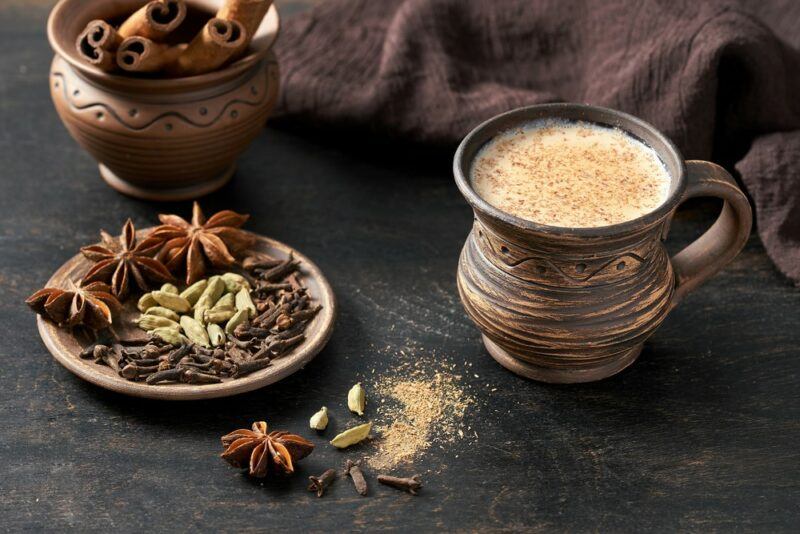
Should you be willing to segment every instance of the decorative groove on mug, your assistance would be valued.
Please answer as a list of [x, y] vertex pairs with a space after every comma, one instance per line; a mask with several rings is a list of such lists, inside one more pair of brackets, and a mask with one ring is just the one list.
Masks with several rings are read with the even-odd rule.
[[[579, 280], [530, 269], [521, 277], [498, 257], [505, 253], [485, 244], [486, 228], [476, 224], [462, 251], [458, 268], [458, 288], [465, 310], [481, 331], [509, 356], [536, 368], [559, 369], [562, 374], [573, 371], [584, 376], [594, 373], [594, 379], [603, 378], [599, 374], [617, 368], [614, 362], [631, 354], [661, 323], [668, 313], [674, 289], [674, 275], [667, 254], [659, 240], [660, 226], [651, 227], [638, 242], [635, 252], [610, 249], [599, 245], [594, 254], [588, 253], [577, 261], [584, 264], [614, 265], [608, 258], [622, 258], [635, 254], [641, 261], [632, 269], [604, 269], [602, 275]], [[576, 262], [574, 251], [565, 246], [560, 253], [550, 252], [549, 261], [555, 265]], [[484, 236], [478, 235], [479, 227]]]
[[[482, 224], [476, 218], [472, 235], [476, 235], [480, 248], [485, 250], [485, 254], [498, 266], [502, 265], [506, 267], [509, 273], [527, 280], [542, 283], [548, 267], [555, 273], [570, 281], [578, 283], [587, 282], [601, 274], [604, 279], [620, 280], [619, 271], [626, 270], [626, 276], [634, 276], [638, 267], [647, 262], [644, 258], [657, 243], [650, 237], [635, 245], [634, 249], [611, 256], [601, 256], [589, 258], [582, 257], [572, 261], [567, 261], [557, 264], [550, 257], [504, 239]], [[612, 272], [606, 272], [611, 266]]]
[[239, 155], [261, 131], [277, 100], [279, 85], [279, 69], [274, 56], [271, 52], [265, 60], [257, 64], [237, 78], [218, 84], [174, 94], [162, 94], [157, 91], [146, 94], [111, 91], [83, 77], [57, 55], [51, 69], [51, 93], [56, 109], [70, 133], [107, 171], [107, 182], [124, 193], [151, 199], [167, 198], [166, 190], [177, 191], [170, 198], [195, 190], [208, 192], [209, 183], [221, 187]]

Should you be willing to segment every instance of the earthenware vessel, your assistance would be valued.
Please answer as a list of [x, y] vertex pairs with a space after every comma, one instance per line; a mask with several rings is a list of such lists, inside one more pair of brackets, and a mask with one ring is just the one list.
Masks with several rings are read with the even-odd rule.
[[[727, 171], [711, 162], [684, 160], [673, 143], [651, 125], [635, 117], [609, 109], [575, 104], [549, 104], [520, 108], [488, 120], [473, 130], [461, 143], [453, 159], [456, 184], [474, 210], [474, 225], [460, 256], [457, 277], [461, 300], [468, 314], [482, 332], [485, 347], [500, 364], [521, 375], [545, 382], [566, 383], [594, 381], [613, 375], [634, 362], [646, 341], [683, 296], [721, 269], [738, 254], [749, 236], [752, 220], [749, 202]], [[478, 150], [498, 134], [523, 123], [545, 118], [587, 121], [621, 128], [655, 149], [667, 167], [672, 178], [669, 197], [659, 208], [637, 219], [614, 225], [592, 228], [561, 228], [529, 222], [494, 208], [477, 195], [470, 182], [470, 166]], [[670, 259], [663, 244], [677, 206], [692, 197], [718, 197], [725, 202], [719, 218], [706, 233]]]
[[[50, 90], [57, 112], [70, 133], [98, 162], [101, 175], [108, 184], [126, 194], [152, 200], [177, 200], [199, 197], [224, 185], [233, 175], [236, 159], [261, 130], [276, 101], [278, 93], [278, 66], [271, 48], [278, 34], [279, 18], [274, 6], [270, 8], [245, 55], [226, 67], [210, 73], [181, 78], [138, 77], [120, 73], [109, 74], [82, 61], [75, 49], [76, 38], [88, 21], [94, 19], [115, 20], [145, 4], [147, 0], [60, 0], [51, 13], [48, 23], [48, 36], [55, 53], [50, 72]], [[217, 9], [220, 0], [189, 0], [190, 12], [202, 21]]]

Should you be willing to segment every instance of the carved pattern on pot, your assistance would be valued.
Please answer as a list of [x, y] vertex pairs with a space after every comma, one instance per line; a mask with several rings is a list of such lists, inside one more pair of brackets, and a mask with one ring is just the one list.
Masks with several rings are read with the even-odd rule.
[[[71, 89], [64, 73], [59, 70], [54, 70], [51, 74], [51, 82], [55, 90], [61, 90], [65, 101], [74, 112], [82, 112], [98, 108], [104, 110], [124, 127], [134, 131], [144, 130], [164, 119], [174, 118], [196, 128], [204, 128], [211, 127], [224, 117], [231, 106], [238, 105], [257, 107], [263, 104], [268, 92], [269, 76], [273, 78], [272, 82], [277, 84], [277, 70], [269, 69], [260, 72], [252, 79], [248, 95], [258, 95], [257, 99], [247, 100], [238, 96], [231, 98], [226, 95], [197, 106], [197, 114], [201, 117], [209, 116], [209, 107], [220, 108], [208, 121], [197, 120], [182, 111], [169, 110], [160, 112], [152, 118], [148, 118], [143, 124], [137, 124], [132, 121], [123, 119], [123, 115], [127, 115], [133, 119], [142, 115], [137, 107], [128, 106], [124, 114], [118, 111], [108, 103], [94, 100], [83, 104], [77, 102], [83, 100], [82, 95], [97, 91], [90, 83], [78, 77], [74, 78], [75, 84]], [[221, 107], [216, 103], [221, 100], [224, 102]], [[235, 90], [230, 93], [239, 93]], [[156, 107], [151, 105], [154, 111]], [[166, 108], [170, 106], [160, 106]], [[226, 96], [229, 100], [225, 101]]]

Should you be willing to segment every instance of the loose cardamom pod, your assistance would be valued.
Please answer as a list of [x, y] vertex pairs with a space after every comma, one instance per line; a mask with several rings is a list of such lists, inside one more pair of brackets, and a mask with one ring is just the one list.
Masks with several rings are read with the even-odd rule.
[[239, 274], [231, 272], [222, 274], [221, 277], [226, 286], [226, 291], [230, 293], [237, 293], [240, 289], [245, 288], [250, 289], [250, 285], [246, 278]]
[[223, 329], [217, 324], [210, 324], [206, 327], [209, 340], [211, 345], [216, 347], [224, 345], [226, 340], [226, 336]]
[[329, 421], [327, 408], [324, 406], [311, 417], [309, 423], [311, 429], [319, 430], [323, 430], [326, 428]]
[[225, 332], [228, 334], [233, 334], [234, 329], [241, 324], [248, 320], [248, 310], [237, 310], [227, 323], [225, 327]]
[[234, 310], [236, 309], [235, 302], [235, 297], [232, 293], [227, 293], [220, 298], [212, 307], [211, 310], [222, 309], [229, 309]]
[[174, 285], [170, 283], [166, 283], [161, 286], [160, 291], [169, 293], [174, 294], [179, 294], [179, 292], [178, 288]]
[[138, 310], [144, 313], [150, 308], [159, 305], [153, 297], [151, 293], [144, 293], [140, 298], [137, 304]]
[[173, 321], [177, 323], [179, 320], [178, 314], [171, 310], [160, 306], [155, 306], [148, 308], [145, 312], [146, 315], [152, 315], [157, 316], [164, 317]]
[[243, 287], [236, 293], [235, 300], [235, 306], [237, 310], [247, 310], [250, 318], [254, 318], [257, 314], [255, 305], [251, 299], [249, 289]]
[[202, 307], [211, 308], [220, 298], [223, 294], [226, 287], [220, 276], [213, 276], [208, 279], [207, 286], [195, 304], [195, 307]]
[[136, 321], [137, 325], [144, 330], [150, 331], [151, 330], [164, 327], [178, 329], [178, 324], [170, 319], [161, 316], [144, 314], [139, 317]]
[[237, 311], [231, 308], [226, 308], [220, 309], [212, 308], [212, 309], [204, 311], [203, 315], [203, 319], [202, 323], [206, 324], [213, 323], [222, 323], [227, 321], [232, 318]]
[[151, 294], [158, 304], [169, 309], [179, 313], [186, 313], [190, 311], [192, 307], [190, 303], [184, 298], [177, 294], [165, 292], [158, 290], [160, 291], [153, 291]]
[[190, 316], [185, 315], [180, 318], [180, 324], [186, 336], [195, 344], [207, 347], [209, 346], [210, 342], [206, 329], [202, 324]]
[[156, 328], [148, 332], [150, 334], [158, 337], [170, 344], [177, 346], [184, 344], [183, 337], [178, 328], [170, 327], [159, 327], [161, 328]]
[[353, 412], [363, 417], [366, 400], [365, 397], [365, 391], [359, 382], [352, 387], [348, 393], [348, 408]]
[[193, 307], [196, 303], [205, 290], [208, 284], [208, 279], [203, 279], [196, 282], [179, 294], [188, 301]]
[[371, 422], [347, 429], [333, 438], [330, 442], [331, 445], [338, 448], [343, 449], [361, 442], [368, 437], [372, 426]]

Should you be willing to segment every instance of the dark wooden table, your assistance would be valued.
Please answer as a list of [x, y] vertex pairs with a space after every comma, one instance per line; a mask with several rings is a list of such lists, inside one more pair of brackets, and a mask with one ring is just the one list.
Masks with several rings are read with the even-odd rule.
[[[800, 293], [775, 271], [756, 236], [734, 264], [687, 299], [651, 339], [637, 364], [610, 380], [582, 386], [556, 387], [525, 381], [500, 368], [485, 353], [458, 300], [453, 273], [472, 215], [450, 179], [449, 154], [350, 138], [319, 139], [307, 133], [267, 128], [243, 157], [235, 181], [202, 202], [208, 211], [231, 207], [252, 214], [251, 229], [289, 243], [315, 259], [328, 276], [339, 298], [340, 316], [330, 345], [306, 369], [276, 385], [235, 398], [195, 403], [158, 403], [124, 397], [87, 384], [58, 365], [43, 347], [23, 300], [82, 245], [95, 240], [100, 227], [115, 231], [129, 214], [139, 226], [151, 223], [160, 211], [187, 213], [189, 204], [157, 205], [120, 196], [101, 182], [94, 161], [67, 136], [51, 105], [46, 77], [51, 56], [43, 27], [51, 1], [5, 0], [0, 8], [0, 88], [2, 187], [0, 198], [0, 462], [0, 528], [10, 530], [162, 531], [179, 529], [228, 530], [489, 530], [522, 529], [570, 531], [717, 530], [796, 531], [800, 525], [800, 323]], [[341, 406], [341, 397], [356, 380], [388, 372], [400, 361], [399, 350], [411, 346], [456, 365], [464, 374], [463, 383], [478, 399], [465, 421], [480, 435], [442, 450], [434, 448], [410, 469], [424, 473], [425, 491], [416, 498], [373, 484], [373, 496], [361, 498], [342, 480], [321, 500], [305, 491], [305, 477], [341, 463], [342, 455], [314, 436], [318, 448], [293, 479], [261, 485], [250, 481], [218, 459], [220, 435], [258, 418], [307, 435], [307, 418], [322, 404]], [[680, 213], [673, 230], [674, 247], [689, 241], [710, 223], [713, 204], [694, 204]]]

